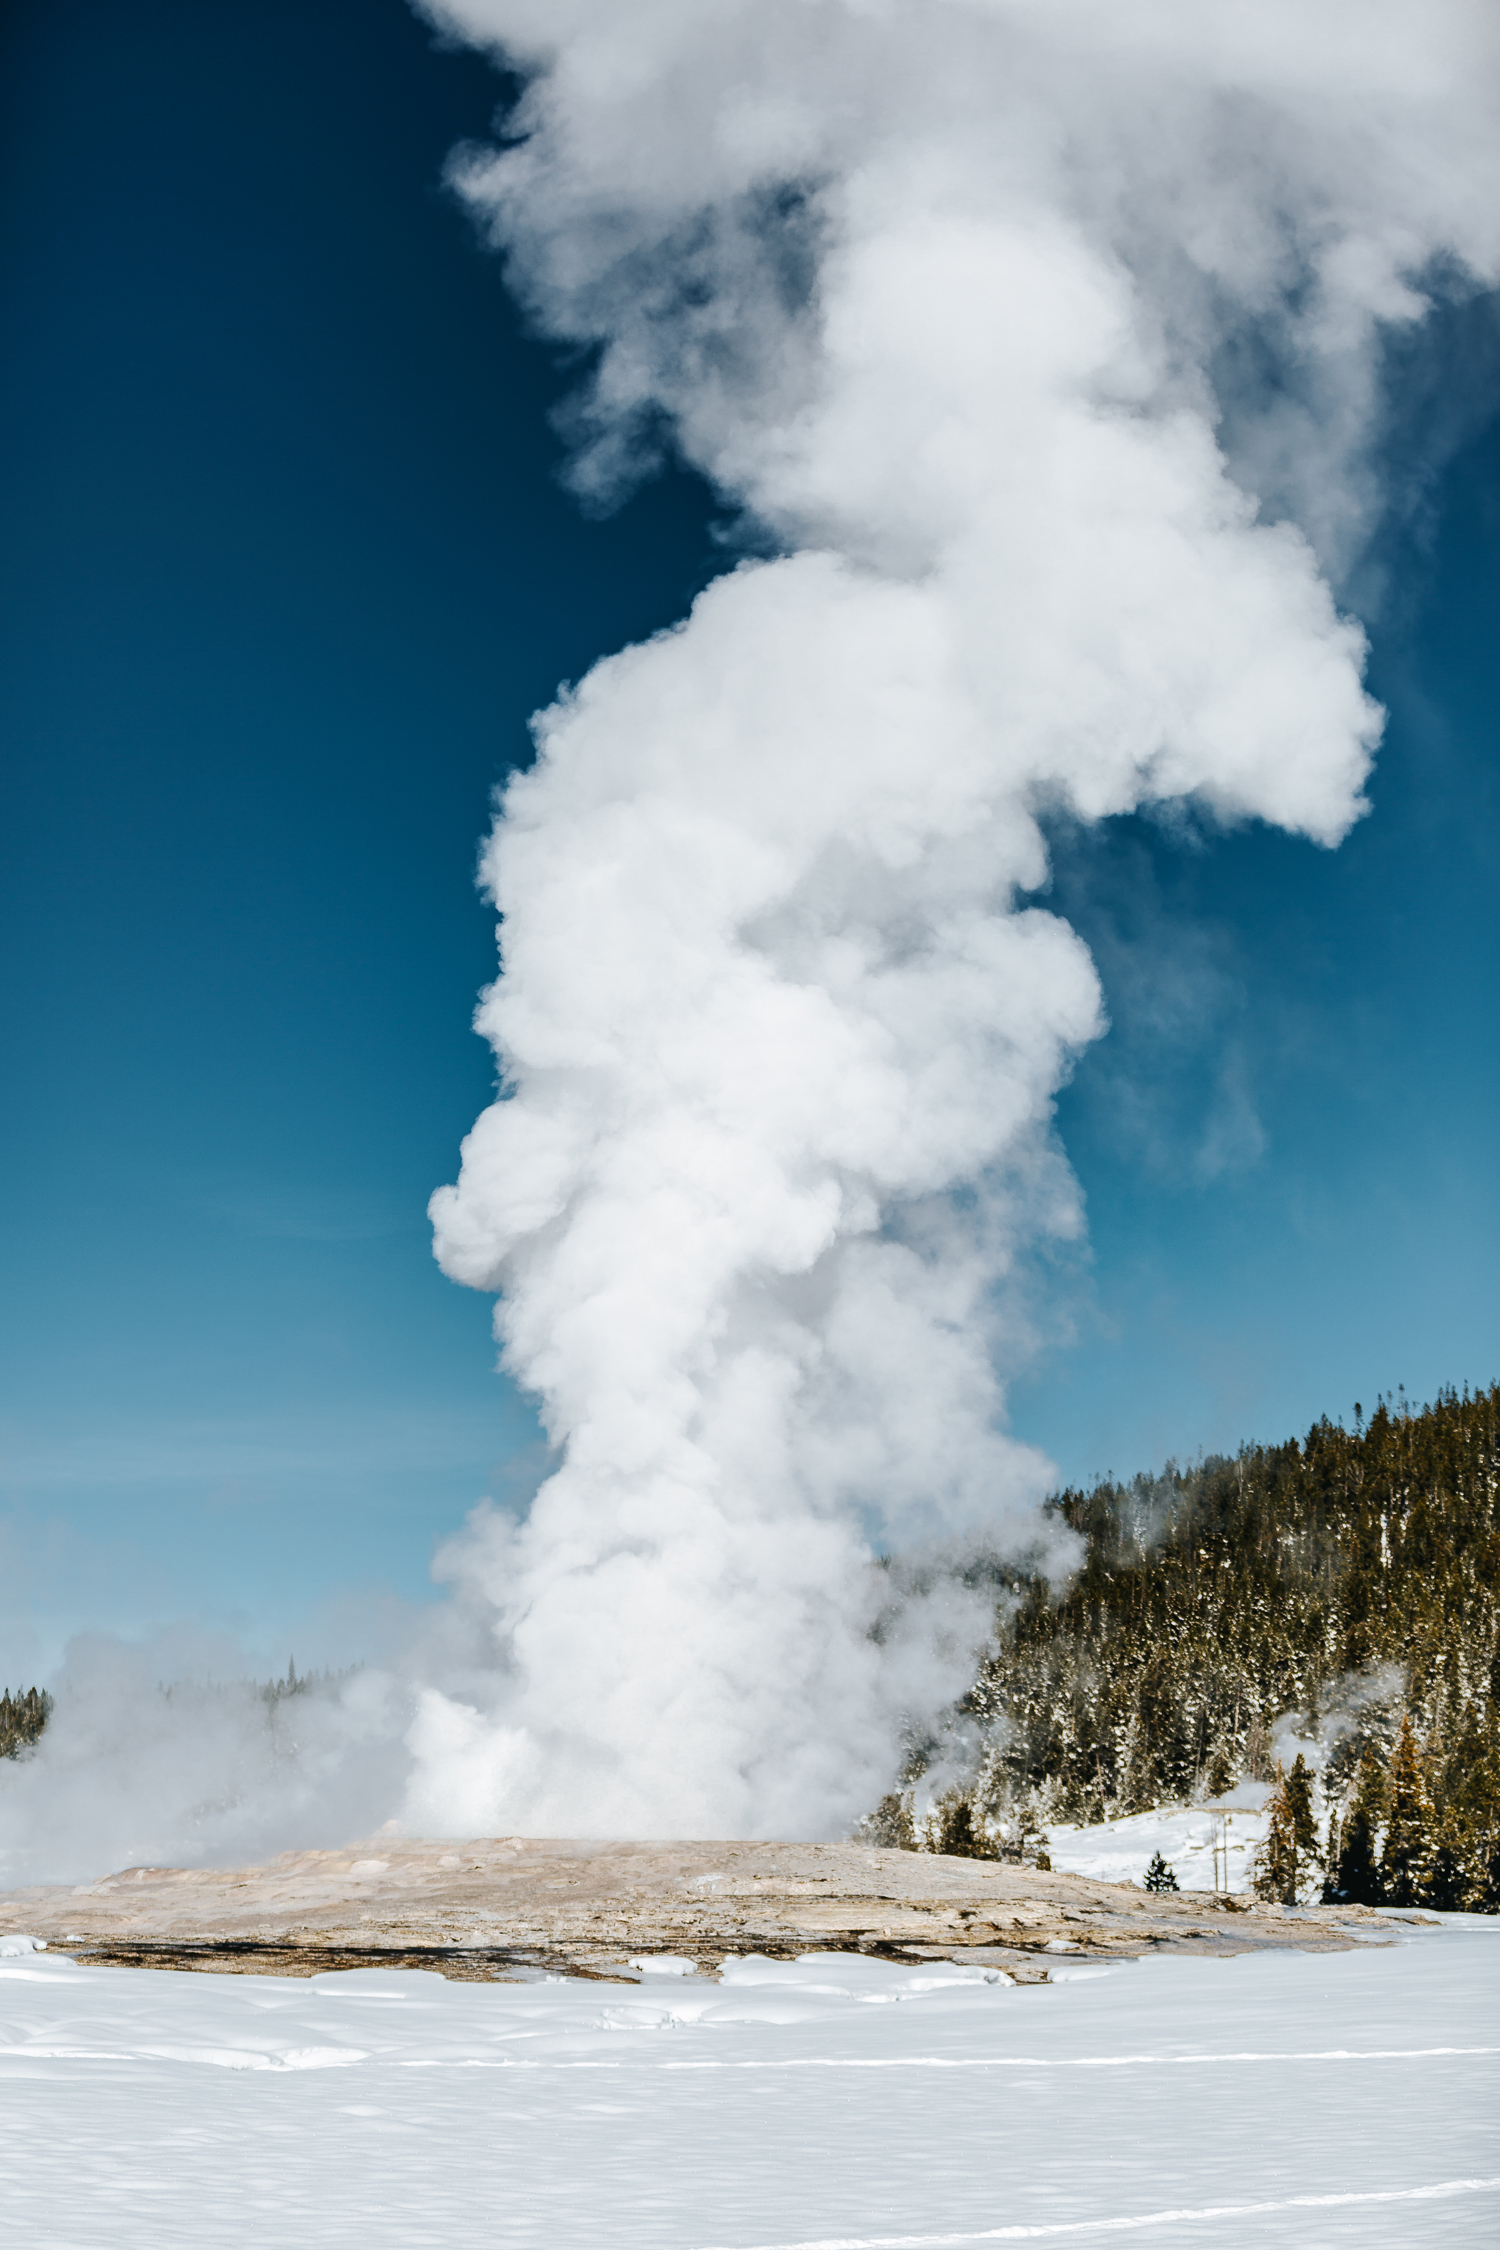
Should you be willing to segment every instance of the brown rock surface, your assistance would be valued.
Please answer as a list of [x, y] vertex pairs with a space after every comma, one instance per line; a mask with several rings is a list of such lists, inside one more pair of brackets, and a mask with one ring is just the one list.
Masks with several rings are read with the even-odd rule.
[[26, 1931], [91, 1962], [301, 1974], [371, 1963], [434, 1966], [455, 1977], [484, 1978], [536, 1967], [572, 1974], [632, 1978], [631, 1955], [687, 1955], [712, 1974], [728, 1955], [835, 1949], [898, 1958], [962, 1958], [1000, 1967], [1021, 1981], [1036, 1981], [1056, 1955], [1137, 1957], [1152, 1950], [1228, 1955], [1270, 1947], [1346, 1949], [1370, 1910], [1319, 1908], [1290, 1913], [1199, 1893], [1149, 1895], [1131, 1887], [1011, 1865], [854, 1845], [738, 1842], [624, 1843], [503, 1838], [461, 1842], [379, 1837], [338, 1851], [295, 1851], [241, 1870], [134, 1867], [79, 1887], [52, 1886], [0, 1894], [0, 1930]]

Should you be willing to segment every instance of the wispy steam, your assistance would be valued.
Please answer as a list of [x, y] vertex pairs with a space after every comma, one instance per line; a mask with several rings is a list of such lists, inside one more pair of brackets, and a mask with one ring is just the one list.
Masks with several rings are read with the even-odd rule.
[[176, 1631], [132, 1647], [104, 1634], [77, 1637], [54, 1684], [56, 1704], [36, 1750], [0, 1761], [0, 1890], [36, 1881], [81, 1881], [124, 1865], [234, 1863], [295, 1846], [334, 1845], [373, 1829], [395, 1808], [411, 1761], [401, 1739], [410, 1717], [410, 1693], [388, 1672], [365, 1668], [335, 1677], [256, 1684], [244, 1676], [245, 1653], [235, 1642], [200, 1633]]
[[537, 762], [508, 785], [483, 867], [503, 920], [503, 970], [479, 1014], [504, 1079], [432, 1209], [445, 1271], [496, 1292], [505, 1364], [540, 1400], [559, 1463], [524, 1522], [482, 1513], [445, 1557], [465, 1669], [421, 1690], [404, 1818], [413, 1828], [681, 1834], [835, 1831], [890, 1784], [902, 1709], [936, 1705], [965, 1678], [982, 1611], [915, 1601], [879, 1642], [871, 1541], [1034, 1540], [1048, 1464], [1005, 1432], [1003, 1375], [1028, 1341], [1018, 1281], [1028, 1247], [1080, 1230], [1079, 1197], [1051, 1128], [1054, 1094], [1105, 1015], [1086, 947], [1045, 907], [1045, 813], [1088, 820], [1183, 799], [1208, 821], [1264, 820], [1330, 846], [1356, 821], [1381, 717], [1362, 691], [1363, 635], [1333, 597], [1379, 514], [1373, 463], [1384, 340], [1500, 266], [1500, 144], [1491, 110], [1497, 19], [1475, 0], [806, 0], [426, 0], [430, 18], [525, 79], [502, 146], [465, 153], [455, 175], [540, 333], [583, 352], [592, 371], [569, 412], [576, 489], [603, 505], [670, 450], [702, 471], [746, 527], [745, 553], [671, 633], [606, 659], [537, 721]]

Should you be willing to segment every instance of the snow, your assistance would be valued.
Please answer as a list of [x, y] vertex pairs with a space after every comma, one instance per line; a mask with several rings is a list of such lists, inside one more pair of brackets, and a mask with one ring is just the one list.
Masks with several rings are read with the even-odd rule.
[[274, 2243], [359, 2250], [793, 2250], [1104, 2238], [1124, 2231], [1192, 2250], [1493, 2245], [1500, 2231], [1500, 1924], [1453, 1916], [1434, 1929], [1387, 1921], [1391, 1949], [1054, 1964], [1052, 1985], [1019, 1988], [981, 1967], [936, 1962], [914, 1969], [838, 1954], [730, 1963], [718, 1985], [681, 1968], [628, 1985], [555, 1979], [488, 1985], [449, 1983], [429, 1972], [365, 1970], [304, 1980], [79, 1967], [58, 1951], [8, 1945], [0, 1959], [0, 2202], [25, 2250], [207, 2250]]
[[1215, 1886], [1213, 1856], [1214, 1815], [1228, 1815], [1229, 1891], [1248, 1891], [1250, 1860], [1265, 1831], [1265, 1805], [1271, 1793], [1268, 1785], [1251, 1783], [1196, 1806], [1162, 1808], [1092, 1826], [1050, 1825], [1047, 1830], [1049, 1856], [1055, 1871], [1082, 1874], [1101, 1881], [1142, 1883], [1153, 1852], [1159, 1851], [1175, 1872], [1181, 1890], [1225, 1888], [1222, 1876]]

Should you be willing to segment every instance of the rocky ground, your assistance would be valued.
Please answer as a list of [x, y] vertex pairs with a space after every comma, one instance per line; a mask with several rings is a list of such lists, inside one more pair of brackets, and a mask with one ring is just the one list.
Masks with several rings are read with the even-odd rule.
[[1136, 1957], [1153, 1950], [1223, 1956], [1270, 1948], [1345, 1949], [1372, 1930], [1369, 1909], [1271, 1909], [1201, 1891], [1153, 1896], [1131, 1886], [1003, 1864], [842, 1844], [577, 1842], [504, 1838], [461, 1843], [380, 1837], [339, 1851], [296, 1851], [242, 1870], [133, 1867], [87, 1885], [14, 1891], [0, 1899], [0, 1930], [26, 1931], [87, 1962], [305, 1975], [367, 1964], [434, 1967], [457, 1979], [485, 1979], [541, 1970], [635, 1982], [632, 1956], [672, 1954], [714, 1974], [727, 1957], [756, 1953], [779, 1959], [824, 1947], [900, 1960], [950, 1958], [991, 1964], [1020, 1982], [1044, 1980], [1055, 1957]]

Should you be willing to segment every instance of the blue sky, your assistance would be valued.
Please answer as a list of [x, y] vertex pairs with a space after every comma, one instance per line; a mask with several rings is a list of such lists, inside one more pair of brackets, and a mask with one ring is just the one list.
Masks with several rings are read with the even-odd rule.
[[[467, 1021], [495, 955], [471, 871], [493, 784], [527, 748], [526, 716], [599, 654], [671, 621], [722, 562], [709, 497], [688, 478], [659, 479], [608, 521], [587, 521], [559, 487], [547, 412], [570, 378], [524, 334], [440, 176], [447, 149], [487, 127], [497, 86], [477, 58], [440, 52], [396, 0], [19, 0], [6, 16], [3, 86], [3, 743], [7, 777], [0, 974], [8, 1071], [0, 1200], [7, 1280], [0, 1324], [0, 1675], [46, 1662], [66, 1631], [192, 1615], [333, 1660], [361, 1652], [379, 1598], [422, 1599], [432, 1546], [483, 1492], [524, 1494], [538, 1457], [529, 1410], [493, 1372], [487, 1301], [444, 1282], [431, 1262], [423, 1208], [490, 1088], [490, 1060]], [[1089, 1200], [1090, 1252], [1038, 1281], [1050, 1347], [1014, 1388], [1014, 1424], [1076, 1477], [1288, 1433], [1403, 1382], [1412, 1395], [1500, 1372], [1496, 1204], [1500, 424], [1475, 410], [1493, 319], [1449, 319], [1404, 378], [1403, 461], [1450, 423], [1466, 432], [1408, 529], [1386, 541], [1370, 677], [1392, 713], [1367, 819], [1336, 854], [1260, 830], [1194, 840], [1140, 820], [1058, 839], [1054, 898], [1095, 946], [1115, 1023], [1062, 1098], [1059, 1123]]]

